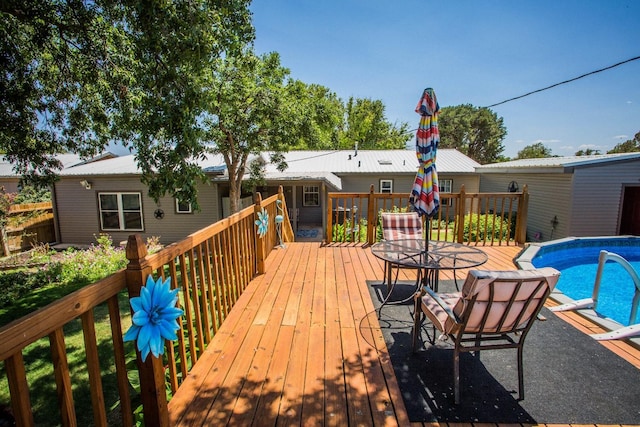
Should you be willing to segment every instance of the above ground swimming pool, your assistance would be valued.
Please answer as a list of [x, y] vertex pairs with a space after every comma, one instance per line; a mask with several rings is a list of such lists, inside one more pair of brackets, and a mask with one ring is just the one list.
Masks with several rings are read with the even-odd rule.
[[[568, 238], [548, 242], [531, 244], [517, 257], [516, 262], [521, 268], [526, 269], [549, 266], [558, 269], [561, 273], [556, 289], [571, 300], [578, 300], [592, 297], [598, 265], [600, 251], [605, 250], [619, 255], [629, 262], [636, 271], [640, 273], [640, 237], [625, 236], [620, 237]], [[632, 301], [635, 291], [635, 284], [629, 273], [618, 262], [607, 262], [603, 271], [596, 310], [598, 315], [613, 320], [621, 325], [629, 325]], [[566, 302], [566, 299], [551, 295], [560, 302]], [[640, 314], [631, 323], [640, 323]]]

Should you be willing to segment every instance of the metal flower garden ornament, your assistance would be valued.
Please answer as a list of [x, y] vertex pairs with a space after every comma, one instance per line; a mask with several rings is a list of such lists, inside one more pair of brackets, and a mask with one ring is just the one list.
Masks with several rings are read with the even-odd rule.
[[258, 228], [257, 232], [260, 237], [262, 238], [267, 233], [268, 227], [269, 217], [268, 213], [263, 207], [262, 210], [257, 214], [258, 218], [255, 222]]
[[177, 339], [176, 331], [180, 328], [177, 320], [183, 313], [182, 309], [176, 307], [178, 289], [171, 290], [169, 278], [163, 282], [160, 277], [156, 282], [149, 274], [145, 285], [141, 289], [140, 297], [131, 298], [130, 303], [133, 311], [132, 324], [124, 337], [124, 341], [135, 341], [144, 361], [150, 352], [157, 358], [164, 353], [164, 340], [173, 340]]

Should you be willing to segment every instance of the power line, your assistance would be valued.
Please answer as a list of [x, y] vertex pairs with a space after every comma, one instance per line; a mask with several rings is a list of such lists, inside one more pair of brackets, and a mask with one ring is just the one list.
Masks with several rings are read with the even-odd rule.
[[526, 93], [522, 95], [505, 100], [485, 107], [486, 108], [494, 107], [508, 102], [523, 98], [530, 95], [550, 89], [555, 87], [575, 81], [591, 75], [595, 74], [617, 67], [626, 63], [634, 61], [640, 59], [640, 55], [621, 62], [619, 62], [610, 66], [587, 73], [574, 78], [557, 83], [543, 88]]

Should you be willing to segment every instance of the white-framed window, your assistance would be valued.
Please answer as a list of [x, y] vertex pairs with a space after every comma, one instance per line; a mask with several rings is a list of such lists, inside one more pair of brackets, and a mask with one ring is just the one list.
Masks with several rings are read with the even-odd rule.
[[177, 199], [175, 199], [176, 209], [176, 213], [192, 213], [192, 207], [190, 202], [182, 202]]
[[380, 179], [380, 193], [393, 193], [393, 180], [385, 179]]
[[[452, 183], [452, 179], [441, 179], [443, 180], [439, 180], [438, 184], [439, 192], [442, 193], [451, 193], [453, 187]], [[443, 206], [452, 206], [454, 201], [450, 198], [446, 198], [440, 197], [440, 205]]]
[[108, 231], [143, 231], [143, 221], [141, 197], [140, 193], [113, 192], [115, 193], [98, 193], [101, 226], [101, 230]]
[[303, 188], [303, 206], [320, 206], [320, 195], [319, 186], [309, 185], [305, 185]]

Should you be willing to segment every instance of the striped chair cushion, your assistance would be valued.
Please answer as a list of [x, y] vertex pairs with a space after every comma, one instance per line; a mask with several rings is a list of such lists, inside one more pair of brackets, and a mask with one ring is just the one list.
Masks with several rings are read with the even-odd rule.
[[381, 213], [382, 219], [383, 238], [386, 240], [392, 240], [418, 238], [422, 238], [422, 220], [417, 213], [413, 212], [407, 213]]

